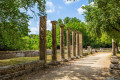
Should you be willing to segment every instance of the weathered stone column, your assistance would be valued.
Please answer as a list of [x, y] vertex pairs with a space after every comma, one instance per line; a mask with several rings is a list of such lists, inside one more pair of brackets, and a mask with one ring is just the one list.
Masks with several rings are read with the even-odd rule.
[[73, 30], [72, 33], [72, 52], [73, 58], [76, 58], [75, 47], [75, 30]]
[[64, 25], [62, 25], [64, 24], [60, 25], [60, 48], [61, 60], [64, 61], [68, 61], [65, 59], [64, 50]]
[[116, 56], [115, 49], [115, 42], [113, 38], [112, 41], [112, 52], [114, 56]]
[[40, 51], [39, 49], [40, 60], [44, 60], [45, 64], [46, 62], [46, 56], [47, 58], [46, 53], [46, 16], [42, 16], [41, 18], [40, 16], [40, 24], [39, 31], [40, 43], [39, 41]]
[[70, 36], [70, 28], [67, 28], [67, 48], [68, 60], [71, 60], [71, 54], [70, 51], [71, 53], [71, 49]]
[[79, 32], [76, 32], [76, 54], [77, 56], [75, 57], [80, 58], [79, 51]]
[[82, 56], [83, 54], [83, 48], [82, 37], [82, 33], [79, 33], [79, 55]]
[[52, 61], [48, 64], [53, 65], [54, 65], [58, 63], [57, 60], [57, 48], [56, 35], [56, 27], [57, 21], [51, 21], [52, 25]]

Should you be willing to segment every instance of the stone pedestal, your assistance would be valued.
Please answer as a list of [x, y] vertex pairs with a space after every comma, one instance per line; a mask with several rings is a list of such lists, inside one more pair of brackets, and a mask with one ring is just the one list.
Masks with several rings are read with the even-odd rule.
[[47, 58], [46, 53], [46, 16], [42, 16], [41, 18], [40, 16], [40, 25], [39, 30], [40, 42], [39, 41], [40, 49], [39, 51], [40, 59], [41, 60], [45, 61], [43, 62], [46, 63], [46, 56]]
[[60, 26], [60, 49], [61, 59], [62, 61], [67, 62], [66, 58], [65, 60], [64, 49], [64, 25], [62, 23]]
[[80, 51], [79, 48], [79, 32], [76, 32], [76, 54], [77, 56], [75, 57], [80, 58], [79, 51]]
[[72, 33], [72, 53], [73, 57], [71, 58], [76, 58], [75, 47], [75, 30], [73, 30]]
[[119, 58], [118, 60], [117, 56], [112, 56], [111, 59], [110, 69], [110, 73], [117, 76], [120, 75], [120, 69]]
[[71, 49], [70, 36], [70, 28], [67, 28], [67, 48], [68, 60], [71, 60]]

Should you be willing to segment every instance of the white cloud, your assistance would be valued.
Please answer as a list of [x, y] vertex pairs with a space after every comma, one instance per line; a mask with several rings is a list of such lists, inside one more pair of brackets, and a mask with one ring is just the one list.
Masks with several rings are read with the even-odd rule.
[[83, 5], [79, 8], [77, 10], [80, 15], [82, 15], [83, 14], [85, 10], [81, 8], [83, 7], [82, 6], [86, 6], [84, 5]]
[[31, 31], [30, 34], [39, 34], [39, 22], [38, 20], [36, 27], [31, 27], [30, 30]]
[[49, 13], [53, 13], [55, 10], [55, 8], [52, 2], [48, 1], [46, 1], [46, 5], [47, 9], [46, 12]]
[[[31, 31], [30, 34], [39, 34], [39, 22], [38, 20], [36, 27], [31, 27], [30, 30]], [[47, 20], [47, 30], [51, 30], [52, 28], [51, 20]]]
[[[72, 0], [63, 0], [65, 4], [70, 4], [76, 1]], [[77, 1], [79, 0], [75, 0]]]
[[93, 6], [94, 4], [94, 2], [91, 2], [89, 5]]
[[62, 6], [58, 6], [58, 9], [62, 9], [63, 7]]
[[47, 30], [51, 30], [52, 28], [51, 20], [47, 20]]
[[31, 31], [30, 34], [37, 34], [38, 30], [37, 27], [34, 27], [30, 28], [30, 30]]

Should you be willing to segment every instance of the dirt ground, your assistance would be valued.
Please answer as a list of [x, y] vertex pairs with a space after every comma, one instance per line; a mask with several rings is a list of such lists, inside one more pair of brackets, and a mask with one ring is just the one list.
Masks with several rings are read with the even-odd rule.
[[42, 70], [34, 72], [30, 74], [25, 75], [16, 79], [13, 80], [109, 80], [111, 79], [106, 79], [110, 76], [108, 68], [109, 68], [110, 63], [110, 59], [111, 53], [107, 53], [107, 52], [105, 53], [98, 53], [90, 55], [86, 57], [82, 58], [72, 61], [65, 63], [63, 64], [65, 65], [53, 66], [45, 70]]

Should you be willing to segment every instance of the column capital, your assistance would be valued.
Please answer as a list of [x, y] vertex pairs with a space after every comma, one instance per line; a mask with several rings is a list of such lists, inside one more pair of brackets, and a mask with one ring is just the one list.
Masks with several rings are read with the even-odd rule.
[[76, 31], [77, 34], [79, 34], [79, 31]]
[[71, 30], [74, 32], [75, 32], [75, 30]]
[[51, 21], [52, 24], [57, 24], [57, 21]]
[[113, 42], [115, 42], [113, 38], [112, 41]]
[[62, 24], [60, 26], [61, 28], [65, 26], [66, 25]]
[[72, 28], [68, 27], [67, 26], [67, 30], [70, 30]]
[[46, 16], [41, 16], [40, 19], [44, 18], [45, 19], [48, 17]]

